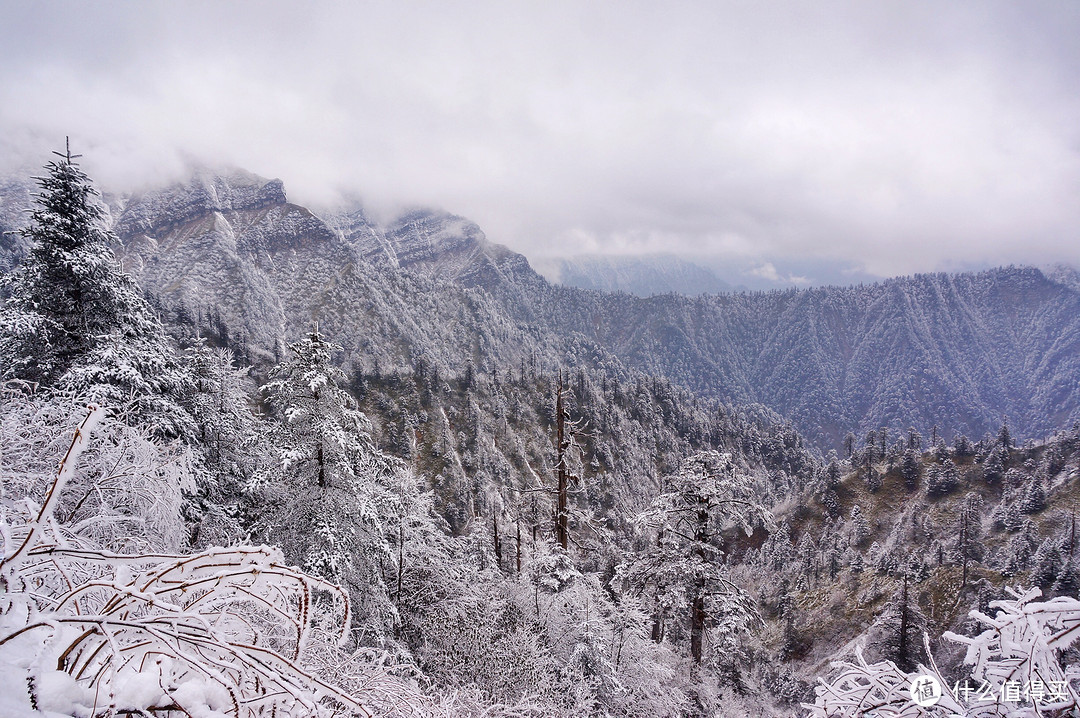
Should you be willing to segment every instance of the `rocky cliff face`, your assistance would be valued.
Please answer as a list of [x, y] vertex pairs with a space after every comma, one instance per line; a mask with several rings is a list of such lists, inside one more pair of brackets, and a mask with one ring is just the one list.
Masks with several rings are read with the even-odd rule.
[[353, 255], [339, 237], [306, 209], [288, 203], [281, 182], [237, 173], [229, 176], [198, 175], [188, 183], [123, 199], [114, 210], [116, 232], [121, 242], [116, 251], [128, 271], [183, 318], [215, 320], [242, 337], [257, 357], [275, 353], [290, 321], [300, 319], [301, 306], [324, 290], [326, 282], [350, 262]]
[[508, 325], [499, 307], [477, 288], [511, 281], [510, 272], [530, 271], [524, 259], [486, 241], [476, 225], [450, 215], [413, 212], [387, 228], [372, 225], [360, 211], [323, 219], [288, 201], [281, 182], [238, 172], [225, 175], [200, 174], [186, 183], [119, 199], [111, 207], [119, 243], [116, 249], [125, 266], [178, 321], [214, 327], [239, 343], [253, 361], [273, 361], [283, 355], [285, 343], [318, 321], [325, 332], [344, 346], [346, 366], [402, 364], [420, 355], [440, 368], [460, 367], [483, 352], [511, 362], [537, 345], [525, 338], [520, 329]]

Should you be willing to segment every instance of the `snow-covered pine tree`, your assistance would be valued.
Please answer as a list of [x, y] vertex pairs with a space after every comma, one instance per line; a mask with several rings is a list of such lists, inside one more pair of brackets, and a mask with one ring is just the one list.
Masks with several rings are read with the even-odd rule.
[[913, 491], [917, 486], [921, 468], [920, 456], [917, 449], [909, 448], [904, 452], [900, 467], [902, 476], [906, 487], [908, 491]]
[[882, 488], [884, 480], [880, 472], [871, 465], [868, 465], [865, 469], [863, 476], [867, 490], [871, 493], [875, 493]]
[[954, 438], [954, 452], [958, 458], [967, 458], [974, 455], [974, 448], [970, 440], [967, 436], [960, 434]]
[[1032, 557], [1035, 553], [1040, 543], [1039, 531], [1037, 525], [1029, 518], [1024, 518], [1017, 534], [1010, 541], [1007, 556], [1007, 562], [1002, 574], [1008, 577], [1015, 576], [1023, 572], [1030, 570]]
[[751, 479], [737, 471], [730, 455], [706, 451], [696, 453], [683, 462], [677, 472], [665, 480], [666, 489], [639, 518], [639, 523], [655, 532], [650, 549], [624, 563], [619, 570], [634, 594], [652, 593], [654, 606], [688, 611], [691, 655], [699, 664], [703, 657], [707, 625], [712, 615], [753, 614], [752, 601], [741, 589], [730, 581], [720, 561], [723, 530], [736, 525], [750, 535], [757, 524], [771, 524], [771, 517], [755, 496]]
[[891, 661], [904, 671], [912, 671], [921, 662], [926, 660], [922, 637], [927, 625], [926, 619], [919, 608], [909, 589], [909, 577], [906, 571], [901, 580], [901, 586], [892, 600], [887, 605], [871, 629], [869, 642], [877, 651], [883, 659]]
[[848, 432], [845, 436], [843, 443], [845, 454], [845, 459], [850, 460], [852, 464], [856, 464], [858, 462], [851, 459], [856, 452], [856, 438], [853, 432]]
[[939, 436], [933, 444], [932, 446], [932, 450], [935, 460], [940, 464], [944, 463], [949, 458], [949, 449], [945, 442], [944, 438]]
[[190, 418], [175, 402], [187, 383], [159, 321], [133, 280], [121, 270], [109, 246], [115, 238], [104, 226], [103, 214], [88, 176], [77, 166], [69, 149], [44, 167], [48, 174], [37, 179], [40, 191], [23, 236], [31, 242], [30, 254], [7, 280], [10, 294], [0, 314], [0, 379], [22, 379], [48, 389], [62, 389], [118, 409], [129, 423], [146, 423], [156, 434], [176, 436], [190, 429]]
[[255, 520], [261, 500], [258, 495], [265, 478], [273, 473], [270, 446], [266, 437], [265, 424], [251, 410], [244, 383], [248, 369], [235, 367], [233, 354], [228, 348], [210, 348], [201, 338], [187, 351], [186, 366], [191, 378], [191, 385], [182, 402], [190, 412], [197, 427], [192, 441], [201, 464], [197, 493], [192, 498], [189, 520], [193, 525], [192, 543], [197, 546], [228, 545], [243, 537], [249, 525]]
[[922, 445], [922, 438], [919, 432], [913, 427], [908, 427], [907, 448], [909, 450], [921, 451]]
[[357, 609], [356, 615], [368, 637], [382, 637], [397, 619], [383, 576], [382, 565], [393, 560], [385, 529], [387, 518], [398, 513], [398, 498], [392, 490], [394, 473], [400, 468], [374, 446], [367, 417], [358, 409], [352, 397], [338, 385], [346, 375], [332, 363], [332, 354], [341, 348], [324, 340], [316, 327], [304, 340], [289, 345], [292, 358], [272, 370], [273, 379], [263, 388], [281, 423], [277, 437], [284, 480], [275, 506], [263, 527], [268, 537], [283, 548], [287, 557], [311, 573], [335, 581], [347, 589]]
[[872, 534], [871, 528], [869, 523], [865, 517], [860, 506], [856, 504], [852, 508], [849, 521], [850, 527], [850, 541], [851, 545], [857, 548], [863, 546]]
[[877, 435], [875, 431], [871, 430], [866, 434], [863, 456], [865, 464], [868, 468], [875, 462], [875, 456], [877, 440]]
[[950, 458], [946, 458], [941, 466], [931, 465], [927, 475], [927, 495], [932, 496], [941, 496], [950, 493], [956, 489], [959, 484], [960, 478], [958, 470], [955, 464]]
[[974, 561], [981, 561], [985, 551], [982, 541], [982, 501], [978, 494], [971, 492], [961, 501], [955, 520], [955, 529], [956, 533], [955, 548], [956, 560], [962, 565], [962, 587], [966, 587], [969, 573], [969, 562]]
[[842, 474], [838, 461], [837, 455], [835, 451], [830, 451], [828, 457], [828, 463], [824, 473], [824, 484], [826, 489], [835, 490], [840, 486]]
[[1047, 537], [1040, 545], [1034, 554], [1032, 562], [1034, 565], [1031, 572], [1032, 582], [1045, 590], [1051, 588], [1057, 578], [1065, 567], [1065, 559], [1057, 542]]
[[1047, 494], [1045, 486], [1041, 477], [1036, 475], [1031, 477], [1026, 481], [1021, 493], [1020, 504], [1020, 510], [1026, 514], [1033, 514], [1042, 511], [1047, 506]]
[[1007, 451], [996, 447], [992, 447], [985, 457], [983, 468], [983, 478], [988, 485], [995, 485], [999, 483], [1005, 472], [1005, 464], [1002, 459], [1003, 452], [1007, 457]]

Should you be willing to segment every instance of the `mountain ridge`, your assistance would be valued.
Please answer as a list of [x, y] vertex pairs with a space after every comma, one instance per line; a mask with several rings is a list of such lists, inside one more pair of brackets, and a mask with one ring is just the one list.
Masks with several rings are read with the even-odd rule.
[[912, 425], [925, 433], [936, 424], [946, 436], [962, 432], [976, 437], [995, 430], [1007, 418], [1018, 437], [1039, 437], [1080, 417], [1080, 294], [1064, 270], [1053, 280], [1039, 269], [1008, 267], [963, 274], [921, 274], [869, 284], [686, 297], [670, 294], [643, 297], [553, 285], [532, 269], [526, 257], [489, 240], [476, 223], [444, 211], [414, 210], [382, 226], [358, 209], [321, 216], [288, 201], [282, 182], [235, 171], [221, 176], [202, 172], [185, 183], [128, 196], [111, 203], [119, 258], [177, 322], [216, 327], [239, 342], [256, 363], [281, 357], [285, 343], [315, 321], [345, 349], [345, 368], [406, 366], [419, 355], [446, 373], [459, 374], [467, 364], [507, 371], [524, 361], [600, 367], [614, 375], [635, 371], [662, 376], [698, 394], [734, 404], [762, 404], [788, 417], [819, 448], [838, 447], [849, 430], [861, 434], [884, 426], [895, 432]]

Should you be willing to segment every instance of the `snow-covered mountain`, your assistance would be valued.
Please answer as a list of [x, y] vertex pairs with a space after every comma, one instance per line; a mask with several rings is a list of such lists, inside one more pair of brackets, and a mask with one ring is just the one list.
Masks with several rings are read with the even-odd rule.
[[31, 185], [28, 179], [10, 176], [0, 178], [0, 272], [8, 271], [22, 259], [27, 249], [27, 241], [14, 232], [25, 224], [27, 209], [31, 203]]
[[[1068, 271], [1048, 275], [1034, 268], [1002, 268], [974, 274], [922, 275], [859, 286], [689, 297], [671, 294], [645, 298], [549, 284], [518, 254], [488, 240], [473, 222], [443, 212], [416, 210], [382, 226], [357, 209], [321, 217], [288, 201], [282, 183], [239, 172], [203, 173], [181, 184], [114, 200], [112, 211], [124, 264], [174, 319], [226, 335], [256, 361], [280, 358], [284, 339], [297, 336], [314, 322], [345, 348], [347, 368], [410, 366], [418, 356], [444, 373], [460, 374], [469, 363], [484, 371], [513, 369], [524, 361], [602, 367], [614, 376], [631, 370], [662, 376], [699, 394], [738, 404], [760, 403], [790, 418], [818, 446], [838, 446], [845, 434], [887, 426], [897, 432], [912, 424], [925, 433], [936, 424], [947, 437], [959, 432], [978, 437], [999, 427], [1004, 416], [1019, 437], [1040, 436], [1080, 416], [1080, 292]], [[17, 193], [4, 207], [27, 200]]]
[[524, 257], [488, 240], [480, 227], [470, 220], [443, 212], [419, 209], [407, 212], [385, 227], [372, 222], [362, 209], [326, 217], [328, 224], [342, 233], [346, 241], [359, 252], [363, 259], [374, 264], [383, 264], [433, 278], [448, 280], [462, 286], [490, 288], [498, 284], [519, 279], [534, 280], [535, 276]]
[[393, 366], [423, 354], [437, 367], [461, 366], [484, 343], [494, 356], [514, 358], [534, 345], [517, 327], [508, 326], [491, 299], [468, 288], [485, 281], [510, 282], [504, 274], [527, 264], [520, 256], [486, 243], [476, 226], [448, 216], [411, 216], [387, 228], [372, 226], [359, 212], [325, 221], [304, 208], [288, 202], [281, 183], [241, 173], [218, 175], [203, 173], [182, 184], [115, 200], [112, 210], [120, 243], [116, 250], [126, 266], [178, 321], [207, 326], [241, 344], [250, 358], [257, 361], [280, 356], [284, 340], [298, 336], [315, 322], [346, 348], [346, 366], [369, 365]]

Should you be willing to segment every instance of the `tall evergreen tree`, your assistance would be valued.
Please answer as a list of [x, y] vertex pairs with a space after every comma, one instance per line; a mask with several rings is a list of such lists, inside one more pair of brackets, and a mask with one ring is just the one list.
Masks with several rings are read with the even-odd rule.
[[657, 606], [685, 609], [689, 613], [691, 655], [700, 664], [704, 653], [707, 625], [711, 616], [733, 612], [746, 616], [754, 613], [748, 596], [728, 579], [720, 561], [722, 532], [733, 524], [739, 526], [749, 535], [756, 524], [770, 521], [767, 511], [755, 498], [751, 479], [738, 473], [729, 455], [711, 451], [697, 453], [683, 462], [676, 474], [665, 480], [666, 490], [638, 520], [656, 531], [654, 547], [624, 564], [620, 570], [636, 593], [652, 592]]
[[132, 279], [121, 270], [109, 246], [116, 238], [105, 228], [103, 214], [90, 181], [68, 150], [46, 166], [47, 174], [37, 179], [40, 189], [28, 226], [20, 232], [32, 243], [28, 256], [8, 280], [10, 294], [0, 314], [0, 378], [26, 380], [44, 388], [69, 391], [119, 410], [129, 422], [147, 423], [157, 434], [176, 435], [190, 429], [190, 417], [175, 403], [187, 383], [158, 319]]
[[932, 465], [927, 473], [927, 493], [931, 496], [939, 496], [947, 494], [955, 490], [959, 484], [960, 478], [958, 469], [952, 460], [947, 458], [942, 466]]
[[232, 352], [225, 348], [210, 348], [201, 339], [187, 351], [186, 366], [192, 381], [182, 403], [194, 419], [196, 427], [192, 443], [201, 468], [197, 492], [191, 499], [192, 543], [199, 546], [226, 545], [241, 538], [260, 510], [257, 487], [261, 484], [260, 479], [271, 473], [273, 462], [264, 424], [251, 410], [243, 382], [248, 369], [236, 369]]
[[1020, 509], [1026, 514], [1033, 514], [1043, 510], [1047, 504], [1047, 495], [1045, 486], [1041, 478], [1037, 475], [1031, 477], [1026, 481], [1021, 493], [1020, 504]]
[[855, 447], [856, 441], [855, 435], [851, 432], [848, 432], [844, 439], [845, 458], [850, 460], [857, 449]]
[[834, 490], [840, 486], [842, 473], [838, 462], [838, 458], [835, 451], [830, 451], [828, 457], [828, 462], [824, 474], [824, 482], [825, 488]]
[[919, 663], [926, 661], [926, 652], [922, 644], [922, 633], [927, 629], [927, 621], [908, 589], [909, 578], [906, 571], [901, 580], [901, 587], [871, 631], [880, 636], [878, 646], [883, 658], [890, 660], [902, 670], [914, 670]]
[[865, 444], [863, 456], [865, 462], [868, 467], [874, 463], [877, 441], [877, 435], [875, 431], [872, 430], [867, 433], [865, 440]]
[[869, 523], [864, 516], [861, 508], [858, 504], [852, 507], [849, 521], [850, 525], [850, 542], [852, 546], [857, 547], [863, 546], [871, 535], [872, 531]]
[[927, 626], [927, 620], [909, 591], [909, 578], [906, 572], [902, 577], [900, 589], [872, 627], [870, 643], [880, 653], [882, 658], [893, 661], [902, 671], [913, 671], [920, 662], [926, 662], [926, 657], [922, 636]]
[[956, 541], [956, 557], [962, 567], [962, 587], [966, 587], [969, 573], [969, 562], [974, 561], [981, 561], [985, 550], [982, 541], [982, 502], [978, 494], [972, 493], [967, 494], [960, 504], [955, 521]]
[[392, 491], [399, 466], [376, 449], [370, 435], [369, 423], [350, 395], [338, 386], [346, 377], [330, 360], [339, 347], [324, 340], [316, 327], [305, 339], [288, 346], [293, 358], [274, 368], [271, 381], [263, 387], [281, 423], [277, 436], [284, 479], [277, 507], [264, 526], [268, 538], [280, 544], [288, 557], [310, 572], [336, 582], [348, 590], [357, 608], [357, 618], [371, 637], [382, 637], [397, 619], [384, 578], [383, 564], [392, 561], [392, 551], [386, 532], [391, 518], [399, 514], [399, 498]]
[[921, 464], [918, 450], [909, 448], [904, 453], [901, 462], [901, 473], [906, 487], [909, 491], [913, 491], [917, 486], [921, 468]]

